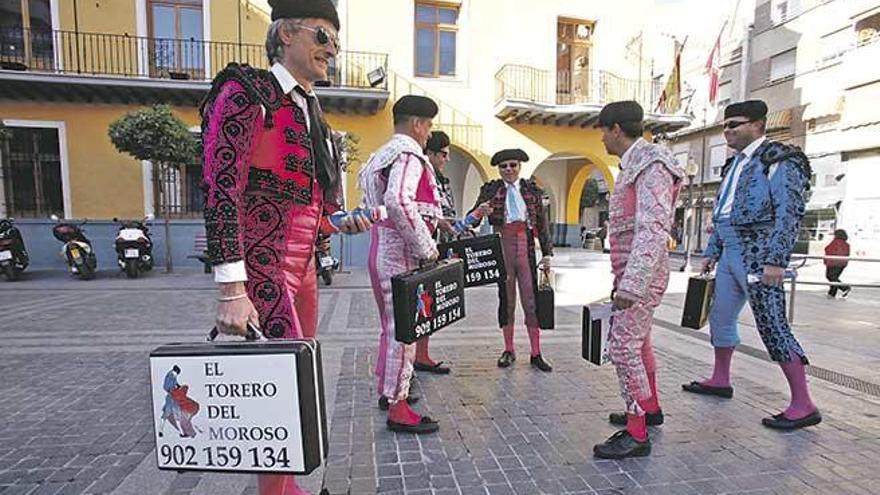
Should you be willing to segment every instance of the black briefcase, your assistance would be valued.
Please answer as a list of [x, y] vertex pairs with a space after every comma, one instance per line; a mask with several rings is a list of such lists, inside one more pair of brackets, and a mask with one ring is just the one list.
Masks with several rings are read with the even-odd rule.
[[429, 335], [465, 317], [464, 290], [464, 271], [463, 262], [459, 259], [447, 259], [416, 270], [392, 277], [392, 291], [394, 310], [395, 336], [396, 340], [407, 344], [412, 343], [424, 336]]
[[506, 279], [506, 272], [500, 234], [490, 234], [481, 236], [464, 238], [438, 245], [441, 259], [457, 258], [464, 261], [464, 279], [465, 287], [473, 287], [497, 283]]
[[328, 450], [328, 437], [320, 345], [313, 339], [165, 345], [152, 351], [149, 359], [156, 448], [158, 468], [169, 470], [309, 474], [322, 464]]
[[693, 276], [689, 279], [687, 289], [682, 316], [681, 326], [700, 330], [707, 324], [714, 295], [714, 276]]
[[[539, 270], [538, 278], [539, 278], [536, 296], [536, 310], [539, 328], [544, 329], [555, 329], [555, 299], [554, 290], [550, 282], [549, 272]], [[517, 283], [513, 280], [512, 283]]]
[[610, 361], [607, 350], [607, 344], [608, 338], [611, 328], [611, 302], [592, 304], [583, 307], [582, 326], [582, 355], [583, 359], [600, 366]]

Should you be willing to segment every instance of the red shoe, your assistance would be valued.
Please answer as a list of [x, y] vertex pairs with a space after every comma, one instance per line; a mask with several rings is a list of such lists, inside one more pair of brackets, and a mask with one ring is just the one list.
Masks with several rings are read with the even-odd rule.
[[422, 416], [413, 412], [406, 400], [400, 400], [390, 406], [386, 423], [389, 430], [397, 432], [419, 434], [424, 434], [436, 432], [439, 428], [438, 422], [426, 416]]

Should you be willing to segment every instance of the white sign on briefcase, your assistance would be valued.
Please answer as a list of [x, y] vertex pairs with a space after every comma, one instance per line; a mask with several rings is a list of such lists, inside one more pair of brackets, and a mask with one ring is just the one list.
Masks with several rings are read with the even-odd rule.
[[159, 469], [307, 474], [320, 465], [326, 454], [326, 439], [320, 355], [317, 341], [302, 340], [239, 344], [208, 344], [165, 346], [155, 350], [150, 357], [152, 392], [157, 457]]

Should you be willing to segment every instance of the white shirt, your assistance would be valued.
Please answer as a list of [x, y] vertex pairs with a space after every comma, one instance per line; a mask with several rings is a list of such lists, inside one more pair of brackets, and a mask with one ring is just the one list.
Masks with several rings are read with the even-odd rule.
[[[293, 101], [303, 112], [305, 119], [307, 130], [311, 131], [311, 125], [306, 98], [294, 89], [297, 87], [303, 88], [296, 80], [292, 74], [281, 63], [274, 63], [270, 69], [270, 71], [278, 82], [283, 92], [289, 95]], [[247, 280], [245, 265], [244, 261], [236, 261], [238, 262], [224, 263], [220, 264], [214, 267], [214, 276], [215, 282], [219, 283], [242, 282]], [[331, 136], [327, 136], [327, 144], [332, 156], [333, 150]], [[310, 96], [316, 96], [313, 90], [305, 92]], [[266, 109], [262, 108], [264, 116]]]
[[518, 221], [526, 221], [527, 209], [526, 205], [520, 190], [520, 178], [511, 184], [506, 182], [504, 182], [507, 189], [507, 195], [514, 191], [514, 201], [516, 201], [519, 207], [521, 214], [521, 218], [511, 218], [511, 212], [506, 207], [507, 198], [505, 201], [505, 222], [510, 223]]
[[638, 138], [623, 154], [620, 159], [621, 168], [622, 167], [623, 167], [632, 151], [635, 147], [636, 143], [644, 139], [642, 138]]
[[[763, 136], [751, 143], [739, 153], [736, 155], [745, 155], [732, 165], [733, 169], [729, 171], [721, 185], [719, 191], [724, 191], [727, 187], [727, 182], [732, 181], [731, 188], [731, 193], [727, 196], [726, 200], [718, 212], [718, 217], [729, 217], [734, 202], [736, 189], [740, 175], [746, 164], [751, 160], [752, 156], [759, 146], [761, 146], [766, 140], [766, 136]], [[774, 168], [771, 172], [776, 172]]]

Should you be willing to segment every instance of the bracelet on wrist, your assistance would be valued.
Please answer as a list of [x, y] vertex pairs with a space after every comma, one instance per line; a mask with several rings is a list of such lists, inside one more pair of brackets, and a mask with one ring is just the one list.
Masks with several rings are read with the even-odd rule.
[[240, 294], [229, 296], [222, 296], [217, 298], [218, 303], [219, 302], [229, 302], [238, 300], [243, 299], [248, 297], [246, 292]]

